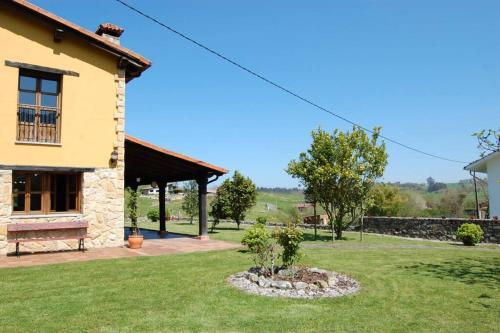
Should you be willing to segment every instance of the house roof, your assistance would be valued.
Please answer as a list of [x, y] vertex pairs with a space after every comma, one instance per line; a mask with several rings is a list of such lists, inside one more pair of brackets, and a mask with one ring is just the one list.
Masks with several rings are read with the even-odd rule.
[[227, 173], [227, 169], [175, 152], [166, 149], [126, 134], [125, 141], [125, 173], [126, 183], [134, 182], [136, 178], [141, 178], [141, 183], [150, 183], [154, 181], [164, 180], [168, 182], [191, 180], [205, 177], [220, 176]]
[[487, 162], [495, 158], [500, 156], [500, 150], [497, 150], [479, 159], [472, 162], [463, 168], [466, 170], [484, 173], [488, 172], [487, 171]]
[[1, 2], [5, 4], [10, 4], [29, 14], [33, 15], [46, 21], [54, 25], [55, 28], [63, 28], [64, 32], [69, 32], [82, 39], [91, 45], [98, 47], [113, 54], [119, 58], [123, 57], [128, 62], [127, 71], [127, 81], [139, 76], [145, 70], [151, 66], [151, 61], [140, 55], [120, 45], [116, 44], [97, 34], [75, 24], [56, 15], [25, 0], [7, 0]]

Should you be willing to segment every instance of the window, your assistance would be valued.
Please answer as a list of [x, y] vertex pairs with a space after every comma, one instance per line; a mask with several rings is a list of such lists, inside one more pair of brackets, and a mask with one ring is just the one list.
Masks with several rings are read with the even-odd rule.
[[61, 112], [60, 89], [61, 75], [25, 70], [20, 70], [19, 83], [17, 129], [17, 141], [26, 142], [51, 143], [60, 143], [60, 124]]
[[13, 212], [19, 214], [45, 214], [65, 212], [79, 212], [81, 204], [81, 174], [67, 173], [48, 173], [26, 172], [14, 172], [12, 186], [12, 202]]

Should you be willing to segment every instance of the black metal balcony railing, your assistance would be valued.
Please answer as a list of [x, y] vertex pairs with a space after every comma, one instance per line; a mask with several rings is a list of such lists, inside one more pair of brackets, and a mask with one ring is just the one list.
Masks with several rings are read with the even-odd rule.
[[17, 141], [24, 142], [51, 143], [60, 143], [60, 111], [58, 108], [45, 106], [41, 107], [32, 105], [20, 104], [18, 106], [17, 131]]

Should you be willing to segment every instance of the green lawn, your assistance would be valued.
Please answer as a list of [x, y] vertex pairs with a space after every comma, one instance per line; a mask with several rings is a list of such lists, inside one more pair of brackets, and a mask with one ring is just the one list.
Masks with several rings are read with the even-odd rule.
[[[366, 234], [361, 244], [356, 233], [346, 233], [348, 240], [335, 242], [332, 248], [327, 232], [321, 232], [319, 241], [314, 241], [311, 232], [306, 235], [303, 263], [345, 273], [359, 280], [363, 288], [358, 294], [342, 298], [313, 300], [277, 299], [244, 294], [228, 285], [224, 280], [232, 273], [244, 270], [252, 264], [249, 255], [239, 250], [133, 258], [0, 270], [1, 301], [0, 306], [1, 332], [188, 332], [464, 332], [498, 332], [500, 312], [500, 248], [496, 246], [483, 246], [471, 248], [443, 243], [412, 241]], [[210, 237], [238, 242], [244, 231], [237, 231], [234, 224], [224, 224]], [[197, 226], [184, 223], [168, 223], [168, 230], [195, 234]]]

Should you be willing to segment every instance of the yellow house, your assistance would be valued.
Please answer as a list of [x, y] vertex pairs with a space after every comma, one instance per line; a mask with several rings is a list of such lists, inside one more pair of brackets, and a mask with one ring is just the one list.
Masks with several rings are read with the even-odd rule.
[[[19, 0], [0, 1], [0, 109], [0, 254], [12, 252], [15, 245], [25, 251], [73, 249], [81, 245], [82, 235], [86, 235], [86, 247], [122, 246], [124, 237], [124, 189], [127, 177], [132, 188], [144, 182], [157, 182], [197, 179], [206, 185], [209, 177], [222, 175], [226, 170], [160, 148], [125, 135], [124, 129], [125, 113], [125, 83], [137, 77], [152, 64], [148, 60], [119, 44], [123, 29], [111, 24], [101, 24], [95, 34], [25, 1]], [[156, 152], [154, 164], [168, 163], [160, 170], [145, 172], [141, 180], [141, 167], [136, 163], [130, 166], [128, 177], [125, 170], [126, 144], [131, 145], [129, 160], [133, 162], [149, 151]], [[176, 163], [186, 163], [193, 167], [190, 174], [170, 173], [166, 171]], [[18, 238], [25, 240], [17, 243]]]

